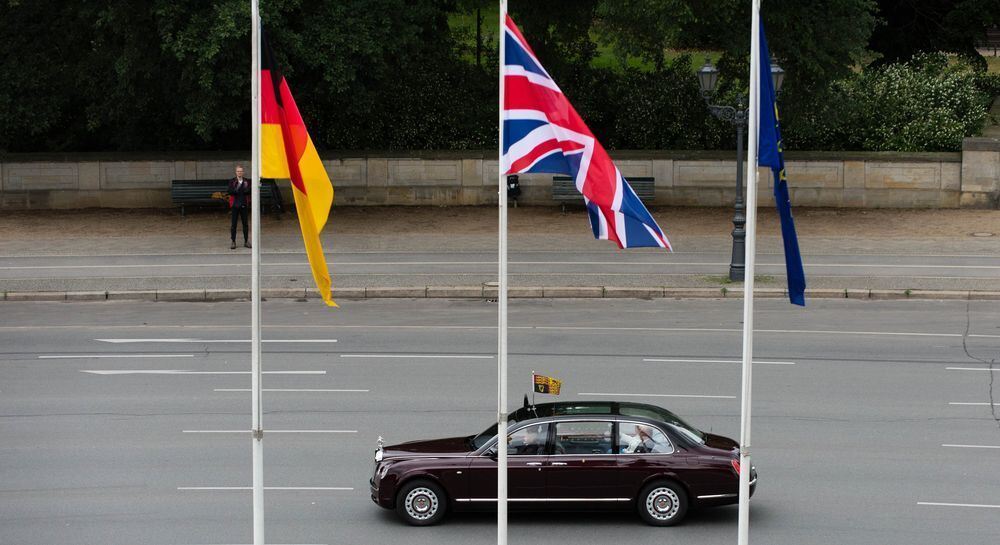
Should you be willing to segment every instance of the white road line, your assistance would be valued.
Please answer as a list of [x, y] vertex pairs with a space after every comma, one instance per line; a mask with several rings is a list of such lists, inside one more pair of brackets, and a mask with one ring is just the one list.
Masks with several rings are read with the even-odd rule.
[[[643, 358], [644, 362], [684, 363], [716, 363], [729, 364], [742, 363], [742, 360], [715, 360], [693, 359], [674, 359], [652, 358]], [[795, 365], [797, 362], [779, 361], [754, 361], [753, 364], [782, 365]]]
[[996, 449], [1000, 449], [1000, 445], [974, 445], [952, 444], [942, 444], [942, 447], [961, 448], [975, 448]]
[[933, 502], [917, 502], [917, 505], [932, 506], [959, 507], [986, 508], [1000, 509], [1000, 505], [978, 504], [951, 503]]
[[[620, 331], [627, 332], [631, 331], [640, 332], [648, 331], [657, 332], [672, 332], [741, 333], [743, 329], [727, 328], [673, 328], [651, 327], [611, 327], [589, 326], [510, 326], [510, 329], [563, 330], [572, 331]], [[755, 329], [755, 333], [794, 334], [832, 335], [879, 336], [900, 336], [960, 338], [964, 335], [960, 333], [936, 333], [902, 332], [851, 331], [833, 330], [781, 330]], [[969, 335], [969, 337], [988, 338], [1000, 338], [1000, 335]], [[409, 326], [413, 327], [434, 327], [432, 326]]]
[[[990, 403], [984, 402], [949, 402], [949, 405], [968, 406], [990, 406]], [[1000, 406], [1000, 403], [993, 403], [992, 406]]]
[[[269, 429], [265, 430], [267, 434], [280, 433], [329, 434], [352, 433], [357, 433], [357, 430], [276, 430]], [[246, 434], [251, 433], [251, 430], [182, 430], [182, 433], [209, 434]]]
[[[82, 370], [79, 372], [100, 375], [131, 375], [135, 374], [158, 375], [249, 375], [250, 371], [201, 371], [179, 370]], [[327, 371], [264, 371], [261, 373], [272, 375], [325, 375]]]
[[950, 370], [973, 371], [983, 371], [1000, 372], [1000, 369], [979, 368], [961, 367], [947, 367], [946, 370]]
[[[145, 339], [110, 338], [108, 339], [93, 339], [100, 342], [119, 344], [138, 343], [184, 343], [199, 344], [222, 343], [250, 343], [251, 339], [205, 339], [183, 338], [169, 338], [157, 339], [153, 338]], [[262, 343], [334, 343], [339, 342], [335, 339], [298, 339], [294, 340], [272, 339], [264, 339]]]
[[[261, 326], [265, 329], [278, 330], [300, 330], [304, 328], [326, 330], [342, 329], [347, 330], [452, 330], [461, 331], [496, 330], [496, 325], [387, 325], [383, 324], [335, 325], [324, 324], [318, 325], [285, 325], [275, 324]], [[111, 324], [98, 326], [86, 325], [43, 325], [21, 326], [0, 326], [0, 331], [45, 330], [51, 329], [64, 330], [85, 329], [89, 330], [114, 329], [150, 329], [154, 327], [158, 329], [205, 330], [242, 330], [250, 327], [243, 325], [194, 324], [183, 325], [159, 324], [154, 326]], [[730, 328], [681, 328], [659, 327], [606, 327], [584, 326], [535, 326], [529, 325], [513, 326], [508, 329], [515, 330], [538, 330], [632, 332], [731, 333], [742, 333], [742, 329]], [[963, 333], [850, 331], [832, 330], [778, 330], [756, 329], [755, 333], [826, 335], [882, 336], [963, 338]], [[979, 338], [1000, 339], [1000, 335], [992, 334], [969, 334], [968, 338]]]
[[461, 355], [451, 354], [445, 355], [423, 354], [341, 354], [340, 358], [424, 358], [447, 359], [492, 359], [496, 356], [490, 355]]
[[[198, 263], [180, 264], [174, 263], [152, 264], [76, 265], [46, 265], [0, 266], [0, 270], [53, 270], [98, 269], [177, 268], [250, 267], [249, 263], [230, 262], [226, 263]], [[1000, 265], [905, 264], [855, 263], [804, 263], [804, 267], [910, 269], [972, 269], [993, 270], [1000, 269]], [[687, 262], [659, 261], [627, 262], [609, 261], [511, 261], [509, 265], [584, 265], [589, 266], [604, 265], [620, 267], [625, 266], [660, 266], [664, 265], [687, 266], [709, 266], [714, 267], [726, 265], [726, 262]], [[398, 266], [403, 265], [426, 266], [489, 266], [496, 265], [496, 261], [435, 261], [339, 262], [338, 266]], [[261, 263], [266, 267], [299, 267], [304, 265], [302, 261], [291, 262]], [[783, 263], [758, 263], [758, 265], [768, 267], [780, 267]]]
[[36, 357], [39, 359], [83, 359], [106, 358], [193, 358], [194, 354], [92, 354], [88, 355], [40, 355]]
[[[354, 487], [283, 487], [265, 486], [263, 490], [290, 490], [313, 491], [353, 491]], [[192, 491], [237, 491], [252, 490], [251, 486], [227, 487], [214, 487], [206, 486], [204, 487], [177, 487], [177, 490]]]
[[[371, 390], [365, 389], [275, 389], [263, 388], [262, 392], [330, 392], [353, 393], [367, 393]], [[250, 389], [214, 389], [215, 392], [250, 392]]]
[[681, 398], [701, 398], [724, 399], [735, 399], [737, 396], [705, 395], [681, 394], [646, 394], [624, 393], [604, 393], [582, 392], [577, 394], [579, 396], [606, 396], [617, 397], [621, 396], [636, 397], [658, 397]]

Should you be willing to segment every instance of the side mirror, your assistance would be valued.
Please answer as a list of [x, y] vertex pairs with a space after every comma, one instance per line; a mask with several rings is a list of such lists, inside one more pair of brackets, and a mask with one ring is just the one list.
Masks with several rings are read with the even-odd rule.
[[495, 445], [487, 451], [487, 454], [492, 460], [496, 460], [498, 456], [498, 451]]

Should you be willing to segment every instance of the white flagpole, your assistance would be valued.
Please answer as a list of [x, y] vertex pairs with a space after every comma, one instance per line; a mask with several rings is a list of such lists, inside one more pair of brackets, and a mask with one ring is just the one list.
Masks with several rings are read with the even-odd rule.
[[507, 192], [506, 179], [503, 167], [503, 141], [505, 83], [504, 79], [505, 67], [505, 23], [507, 11], [507, 0], [501, 0], [499, 4], [499, 75], [498, 172], [499, 229], [498, 240], [499, 257], [498, 286], [498, 398], [497, 413], [498, 433], [497, 449], [498, 453], [497, 492], [497, 545], [507, 545], [507, 447], [506, 440], [507, 418], [507, 299], [508, 291], [507, 266]]
[[758, 133], [760, 100], [759, 95], [760, 62], [759, 55], [759, 18], [760, 0], [752, 0], [752, 25], [749, 90], [750, 96], [748, 131], [746, 233], [744, 293], [744, 317], [741, 408], [739, 497], [738, 520], [738, 545], [749, 544], [749, 505], [751, 462], [751, 421], [753, 330], [753, 291], [754, 287], [758, 164]]
[[261, 48], [260, 25], [258, 0], [251, 0], [252, 20], [252, 125], [251, 196], [252, 215], [251, 219], [252, 271], [251, 277], [252, 301], [251, 313], [252, 329], [251, 357], [252, 407], [252, 494], [253, 516], [253, 545], [264, 545], [263, 476], [261, 352], [260, 233], [260, 174], [261, 170], [260, 137], [261, 109], [260, 86]]

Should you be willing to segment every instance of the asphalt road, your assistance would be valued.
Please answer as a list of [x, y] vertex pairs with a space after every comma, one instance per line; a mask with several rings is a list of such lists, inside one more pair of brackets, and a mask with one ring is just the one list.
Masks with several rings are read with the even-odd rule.
[[[249, 392], [249, 383], [249, 303], [4, 303], [0, 314], [0, 544], [192, 544], [249, 543], [251, 526], [250, 491], [216, 488], [250, 486]], [[987, 404], [1000, 397], [987, 363], [1000, 355], [1000, 309], [990, 301], [814, 301], [804, 310], [776, 300], [759, 300], [754, 381], [754, 460], [761, 477], [751, 508], [751, 542], [771, 545], [904, 543], [909, 544], [994, 544], [1000, 531], [1000, 427]], [[452, 516], [435, 528], [411, 529], [369, 501], [367, 486], [376, 436], [393, 441], [476, 433], [495, 416], [495, 305], [480, 301], [367, 300], [331, 312], [314, 302], [277, 301], [264, 303], [265, 370], [265, 401], [265, 481], [272, 489], [265, 493], [268, 541], [275, 543], [334, 543], [495, 544], [495, 515]], [[636, 399], [667, 406], [706, 430], [737, 437], [739, 409], [740, 300], [515, 300], [510, 305], [511, 406], [519, 405], [533, 369], [563, 379], [564, 398]], [[697, 513], [677, 528], [644, 527], [633, 514], [516, 514], [511, 516], [511, 543], [666, 543], [732, 544], [737, 533], [735, 506]]]
[[[0, 291], [61, 291], [231, 288], [248, 286], [250, 270], [249, 249], [232, 252], [123, 253], [99, 255], [0, 255]], [[557, 250], [512, 251], [509, 257], [509, 277], [512, 285], [543, 286], [658, 286], [693, 287], [718, 284], [728, 272], [730, 257], [729, 251], [683, 252], [641, 251], [619, 252], [605, 246], [598, 250]], [[809, 254], [803, 259], [810, 288], [832, 288], [1000, 290], [1000, 254], [943, 254], [939, 247], [936, 254]], [[445, 251], [425, 250], [413, 251], [383, 250], [375, 251], [341, 251], [327, 254], [335, 284], [341, 287], [478, 285], [496, 280], [496, 253], [488, 250]], [[265, 252], [261, 261], [264, 287], [310, 287], [312, 281], [305, 256], [300, 252]], [[759, 256], [757, 266], [760, 286], [784, 287], [784, 256], [767, 252]]]

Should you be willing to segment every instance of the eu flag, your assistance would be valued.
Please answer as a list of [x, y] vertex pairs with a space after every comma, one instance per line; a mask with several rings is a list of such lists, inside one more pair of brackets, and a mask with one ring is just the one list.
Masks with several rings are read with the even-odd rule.
[[780, 218], [786, 265], [786, 272], [790, 302], [804, 307], [805, 276], [792, 214], [783, 158], [783, 152], [775, 90], [771, 76], [770, 57], [763, 26], [760, 25], [760, 75], [759, 112], [758, 165], [770, 167], [774, 175], [774, 195]]

